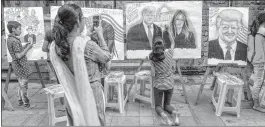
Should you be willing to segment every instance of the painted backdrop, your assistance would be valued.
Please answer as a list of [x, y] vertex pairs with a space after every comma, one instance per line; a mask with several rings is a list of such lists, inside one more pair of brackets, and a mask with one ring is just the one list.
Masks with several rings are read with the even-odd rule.
[[[104, 23], [108, 25], [109, 26], [107, 27], [112, 29], [109, 31], [114, 33], [114, 37], [115, 45], [112, 53], [113, 55], [113, 59], [111, 60], [124, 60], [124, 49], [123, 26], [123, 11], [120, 9], [113, 9], [95, 8], [82, 8], [82, 11], [86, 20], [86, 27], [83, 32], [85, 34], [86, 34], [87, 28], [91, 26], [92, 24], [92, 16], [96, 15], [101, 14], [102, 19]], [[57, 14], [57, 12], [59, 8], [59, 6], [51, 6], [51, 22], [53, 27], [54, 20]]]
[[[34, 44], [32, 49], [28, 51], [27, 56], [28, 60], [36, 60], [47, 59], [47, 53], [46, 53], [42, 51], [42, 47], [44, 40], [44, 27], [43, 12], [43, 8], [41, 7], [6, 7], [5, 6], [4, 11], [5, 32], [6, 38], [10, 34], [7, 28], [7, 25], [8, 21], [17, 21], [22, 24], [21, 28], [22, 32], [20, 36], [19, 37], [23, 45], [27, 44], [29, 39], [27, 35], [29, 33], [31, 33], [35, 35], [35, 39], [33, 39], [36, 43]], [[8, 62], [9, 62], [13, 61], [9, 53], [8, 48], [7, 51], [7, 56]]]
[[[151, 52], [152, 46], [152, 40], [157, 36], [162, 36], [166, 41], [166, 46], [170, 45], [169, 43], [167, 34], [165, 32], [165, 25], [171, 26], [168, 28], [172, 28], [176, 29], [177, 25], [181, 29], [182, 27], [182, 32], [178, 33], [176, 30], [174, 33], [175, 44], [174, 53], [174, 58], [201, 58], [201, 44], [202, 22], [202, 1], [174, 1], [172, 2], [157, 2], [135, 3], [129, 3], [125, 5], [126, 11], [126, 34], [127, 56], [128, 59], [141, 59], [145, 58]], [[154, 24], [150, 31], [151, 35], [149, 38], [148, 34], [147, 26], [143, 22], [146, 18], [148, 22], [153, 22]], [[171, 20], [176, 11], [181, 12], [181, 13], [175, 15], [182, 15], [181, 19], [177, 16], [172, 24]], [[143, 16], [142, 14], [143, 10], [145, 10]], [[175, 22], [175, 20], [178, 20], [178, 23]], [[188, 39], [187, 43], [185, 39]]]
[[209, 32], [208, 55], [208, 65], [216, 65], [219, 63], [236, 63], [240, 65], [246, 65], [247, 51], [247, 43], [248, 25], [249, 11], [248, 7], [210, 7], [209, 10]]

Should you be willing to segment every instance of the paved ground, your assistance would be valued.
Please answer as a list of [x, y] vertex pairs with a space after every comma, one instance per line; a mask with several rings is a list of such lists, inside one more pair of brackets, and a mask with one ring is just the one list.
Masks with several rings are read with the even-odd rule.
[[[255, 111], [250, 108], [251, 104], [248, 102], [242, 101], [241, 112], [241, 117], [239, 118], [236, 117], [235, 113], [223, 113], [221, 117], [217, 117], [210, 102], [210, 97], [212, 93], [209, 89], [209, 83], [204, 90], [202, 95], [200, 101], [197, 106], [193, 106], [198, 92], [199, 87], [198, 85], [188, 86], [186, 87], [190, 104], [191, 105], [184, 104], [184, 98], [181, 94], [179, 86], [176, 86], [172, 100], [172, 105], [180, 111], [181, 115], [181, 126], [265, 126], [265, 114]], [[32, 83], [29, 84], [29, 94], [31, 101], [37, 105], [36, 107], [30, 110], [25, 111], [17, 106], [17, 99], [16, 94], [17, 82], [12, 82], [9, 86], [8, 95], [16, 111], [7, 111], [5, 108], [2, 112], [2, 126], [48, 126], [48, 113], [47, 106], [48, 108], [47, 98], [45, 93], [40, 84]], [[150, 104], [145, 103], [137, 101], [133, 103], [128, 101], [125, 109], [125, 113], [119, 114], [117, 109], [113, 108], [106, 108], [106, 122], [108, 126], [160, 126], [165, 125], [161, 119], [151, 107], [150, 109]], [[60, 103], [58, 99], [55, 102], [56, 108], [56, 112], [57, 116], [61, 116], [65, 115], [64, 108]], [[56, 125], [65, 126], [67, 122], [57, 123]], [[45, 86], [49, 86], [52, 84], [48, 84]]]

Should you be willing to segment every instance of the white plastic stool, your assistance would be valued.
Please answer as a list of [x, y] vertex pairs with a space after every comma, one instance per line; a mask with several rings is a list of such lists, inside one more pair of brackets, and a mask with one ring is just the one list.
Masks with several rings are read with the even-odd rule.
[[55, 116], [54, 99], [57, 98], [64, 97], [64, 90], [62, 85], [58, 84], [59, 85], [55, 85], [45, 88], [44, 89], [47, 95], [48, 101], [48, 110], [49, 122], [49, 126], [54, 126], [56, 122], [57, 123], [60, 122], [67, 121], [67, 117], [66, 116], [58, 117]]
[[[135, 74], [136, 80], [135, 82], [136, 86], [134, 86], [135, 90], [133, 101], [135, 102], [135, 99], [144, 100], [142, 101], [148, 102], [150, 103], [152, 108], [154, 108], [154, 96], [152, 83], [152, 79], [150, 71], [141, 71]], [[145, 90], [150, 90], [150, 96], [148, 97], [144, 96]], [[147, 86], [148, 84], [150, 89], [147, 88]], [[140, 84], [138, 84], [138, 81], [140, 81]], [[148, 82], [148, 80], [150, 84], [145, 83]]]
[[[105, 78], [104, 84], [104, 88], [105, 102], [106, 102], [105, 107], [115, 107], [119, 108], [120, 113], [124, 113], [124, 108], [126, 104], [128, 99], [128, 95], [124, 95], [124, 85], [126, 81], [126, 77], [124, 74], [122, 77], [117, 79], [111, 78], [108, 76]], [[118, 99], [118, 103], [109, 103], [107, 97], [108, 99], [109, 93], [109, 88], [110, 86], [114, 86], [117, 90]]]
[[[230, 74], [226, 73], [222, 73], [220, 74], [218, 73], [216, 74], [217, 78], [217, 85], [215, 85], [212, 96], [212, 100], [213, 104], [214, 105], [216, 110], [216, 114], [217, 116], [221, 116], [222, 112], [227, 111], [232, 111], [237, 113], [237, 117], [240, 117], [241, 99], [242, 94], [242, 90], [244, 83], [242, 80]], [[229, 89], [238, 89], [238, 95], [236, 99], [232, 94], [232, 100], [234, 99], [237, 103], [235, 107], [225, 107], [226, 96]], [[220, 87], [219, 98], [218, 96], [218, 101], [215, 100], [215, 96], [217, 92], [217, 87]]]

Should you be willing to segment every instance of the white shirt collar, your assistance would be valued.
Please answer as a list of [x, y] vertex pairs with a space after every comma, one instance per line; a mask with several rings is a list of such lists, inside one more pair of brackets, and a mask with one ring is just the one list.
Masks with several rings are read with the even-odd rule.
[[[145, 30], [147, 37], [148, 35], [148, 26], [143, 20], [143, 23]], [[154, 28], [154, 24], [152, 22], [151, 27], [151, 34], [153, 37]]]
[[[226, 49], [227, 45], [222, 39], [218, 38], [218, 40], [219, 44], [223, 51], [224, 59], [227, 51], [227, 47]], [[231, 45], [231, 49], [232, 48], [230, 51], [233, 62], [235, 59], [235, 54], [237, 45], [237, 41]]]

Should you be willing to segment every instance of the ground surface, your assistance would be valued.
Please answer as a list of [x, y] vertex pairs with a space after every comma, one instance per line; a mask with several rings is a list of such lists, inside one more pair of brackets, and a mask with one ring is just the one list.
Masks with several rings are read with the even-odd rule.
[[[172, 106], [178, 109], [181, 115], [180, 122], [181, 120], [181, 126], [265, 126], [265, 114], [252, 110], [250, 102], [242, 101], [241, 111], [241, 115], [238, 119], [234, 113], [223, 113], [221, 117], [216, 116], [211, 103], [211, 97], [212, 91], [208, 88], [210, 88], [210, 82], [211, 78], [209, 78], [200, 100], [197, 106], [193, 106], [199, 89], [199, 85], [187, 86], [186, 87], [189, 101], [190, 105], [184, 103], [184, 96], [181, 96], [181, 87], [177, 86], [175, 87], [173, 96], [172, 101]], [[47, 97], [45, 93], [40, 84], [34, 83], [29, 83], [29, 94], [31, 102], [37, 105], [33, 109], [26, 111], [17, 106], [17, 98], [16, 94], [17, 86], [17, 82], [11, 82], [9, 86], [8, 96], [16, 111], [7, 111], [5, 108], [2, 112], [2, 126], [49, 126], [48, 115], [48, 106]], [[127, 102], [125, 109], [125, 113], [120, 114], [117, 109], [113, 108], [106, 108], [106, 125], [109, 126], [161, 126], [165, 125], [161, 119], [156, 113], [154, 109], [151, 108], [149, 104], [137, 101], [135, 102]], [[57, 99], [55, 102], [57, 116], [65, 116], [64, 108]], [[67, 122], [57, 123], [56, 125], [65, 126]], [[46, 87], [47, 87], [53, 84], [47, 84]]]

